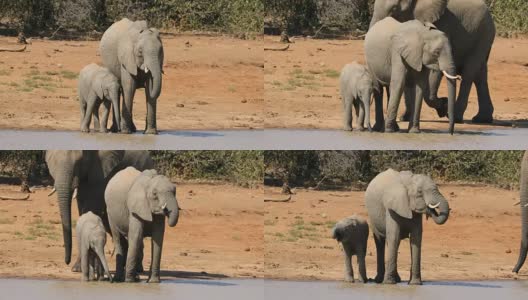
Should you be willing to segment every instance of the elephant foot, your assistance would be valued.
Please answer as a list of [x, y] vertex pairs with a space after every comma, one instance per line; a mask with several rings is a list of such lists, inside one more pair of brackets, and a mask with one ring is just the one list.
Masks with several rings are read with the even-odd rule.
[[378, 283], [382, 283], [384, 278], [382, 277], [384, 276], [377, 275], [374, 280], [374, 282]]
[[393, 123], [387, 123], [385, 127], [385, 132], [389, 133], [394, 132], [398, 132], [400, 129], [398, 125], [399, 124]]
[[87, 276], [82, 276], [81, 281], [85, 282], [89, 281], [89, 277]]
[[136, 276], [126, 276], [125, 281], [126, 282], [130, 283], [131, 282], [139, 282], [140, 280], [139, 276], [135, 275]]
[[113, 124], [110, 128], [110, 132], [115, 133], [119, 132], [120, 131], [116, 124]]
[[346, 131], [352, 131], [353, 130], [352, 126], [344, 126], [343, 130]]
[[361, 132], [365, 131], [366, 129], [364, 127], [360, 127], [357, 129]]
[[141, 273], [145, 272], [144, 271], [144, 268], [141, 262], [140, 265], [139, 263], [136, 269], [136, 272]]
[[436, 101], [437, 105], [434, 108], [436, 109], [438, 116], [439, 117], [441, 118], [448, 117], [448, 99], [445, 97], [441, 97], [443, 98], [438, 98]]
[[129, 134], [133, 133], [132, 130], [131, 130], [128, 128], [122, 127], [121, 132], [121, 133], [125, 134]]
[[419, 278], [414, 278], [410, 280], [408, 284], [411, 285], [422, 285], [422, 280]]
[[383, 132], [384, 130], [384, 128], [383, 123], [375, 123], [374, 127], [373, 128], [374, 131], [379, 132]]
[[160, 277], [158, 276], [153, 276], [155, 277], [150, 277], [147, 281], [147, 283], [160, 283]]
[[158, 133], [157, 129], [155, 128], [147, 128], [144, 133], [145, 134], [157, 135]]
[[488, 124], [493, 123], [493, 117], [492, 115], [488, 115], [482, 114], [479, 113], [472, 118], [472, 122], [474, 123], [481, 124]]
[[421, 132], [419, 128], [420, 127], [414, 126], [409, 129], [409, 133], [419, 133]]
[[400, 283], [402, 281], [400, 276], [397, 272], [396, 275], [394, 277], [397, 283]]
[[391, 277], [392, 278], [386, 278], [383, 280], [383, 284], [395, 284], [397, 283], [396, 279]]
[[134, 123], [132, 123], [131, 127], [131, 131], [135, 133], [137, 131], [136, 127]]
[[107, 133], [110, 131], [108, 129], [104, 128], [105, 129], [100, 129], [99, 132], [102, 133]]
[[354, 283], [355, 281], [353, 277], [349, 275], [346, 275], [344, 279], [345, 282]]
[[89, 133], [90, 132], [89, 128], [81, 128], [81, 132], [85, 133]]
[[116, 282], [124, 282], [124, 277], [125, 276], [121, 275], [116, 274], [115, 276], [114, 274], [113, 281]]
[[71, 271], [75, 273], [80, 273], [81, 271], [80, 261], [76, 261], [76, 263], [72, 266]]

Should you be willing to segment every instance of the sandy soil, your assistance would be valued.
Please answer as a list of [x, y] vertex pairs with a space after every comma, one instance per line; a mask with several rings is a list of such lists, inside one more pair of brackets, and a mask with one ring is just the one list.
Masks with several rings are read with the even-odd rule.
[[[266, 126], [276, 128], [325, 128], [338, 129], [342, 128], [342, 113], [338, 79], [340, 71], [345, 64], [354, 61], [365, 64], [363, 40], [326, 40], [296, 39], [287, 51], [265, 51], [265, 68], [264, 75], [266, 119]], [[496, 38], [489, 61], [489, 81], [490, 91], [495, 109], [494, 118], [497, 120], [493, 126], [487, 125], [457, 124], [456, 128], [476, 130], [510, 127], [513, 121], [518, 126], [525, 126], [528, 118], [528, 66], [528, 39], [510, 39]], [[424, 104], [422, 108], [421, 129], [447, 129], [447, 119], [440, 120], [435, 111]], [[468, 108], [464, 116], [464, 120], [471, 120], [479, 108], [474, 87], [470, 96]], [[277, 43], [278, 37], [265, 36], [266, 47], [283, 47], [283, 44]], [[444, 79], [438, 96], [447, 96], [447, 89]], [[407, 123], [403, 122], [399, 124], [402, 129], [407, 129]], [[373, 107], [370, 115], [375, 116]], [[400, 112], [404, 106], [402, 101]]]
[[[216, 278], [229, 277], [263, 277], [263, 212], [262, 189], [245, 189], [229, 185], [189, 184], [178, 184], [177, 193], [179, 204], [184, 210], [176, 227], [166, 228], [162, 261], [162, 277]], [[2, 201], [0, 212], [0, 277], [32, 277], [43, 278], [80, 279], [80, 274], [70, 272], [70, 266], [64, 265], [64, 254], [60, 218], [55, 196], [48, 197], [49, 189], [40, 189], [31, 195], [29, 201]], [[110, 258], [112, 247], [111, 237], [107, 237], [106, 255], [111, 271], [115, 270], [115, 257]], [[18, 186], [0, 185], [1, 195], [20, 195]], [[148, 267], [150, 263], [150, 242], [146, 240], [144, 265]], [[77, 258], [76, 243], [74, 243], [72, 262]], [[77, 216], [75, 204], [72, 215]], [[141, 279], [146, 279], [147, 273]]]
[[[452, 210], [449, 220], [443, 226], [436, 225], [432, 220], [424, 221], [422, 257], [422, 280], [464, 280], [509, 279], [513, 278], [512, 269], [517, 260], [520, 238], [520, 214], [518, 206], [511, 206], [519, 196], [519, 192], [483, 186], [451, 185], [441, 185], [440, 190], [448, 199]], [[331, 229], [338, 220], [356, 213], [366, 218], [366, 209], [364, 205], [364, 192], [346, 192], [297, 190], [290, 203], [265, 203], [264, 237], [265, 243], [265, 278], [309, 279], [342, 280], [344, 271], [341, 246], [331, 238]], [[408, 240], [403, 240], [400, 247], [398, 263], [399, 273], [404, 281], [409, 279], [410, 249]], [[367, 277], [374, 278], [376, 274], [376, 250], [371, 233], [367, 253]], [[265, 187], [266, 198], [281, 198], [279, 189]], [[528, 271], [526, 265], [518, 276], [526, 278]], [[354, 258], [353, 263], [357, 279], [357, 265]]]
[[[258, 128], [263, 126], [263, 64], [262, 41], [251, 41], [222, 37], [216, 37], [181, 35], [163, 35], [165, 55], [165, 73], [162, 92], [158, 102], [158, 114], [157, 118], [159, 130], [192, 129]], [[78, 130], [80, 121], [78, 104], [76, 74], [86, 65], [93, 62], [101, 64], [101, 59], [97, 54], [99, 41], [74, 42], [70, 41], [33, 40], [24, 53], [1, 53], [0, 61], [0, 128], [62, 129]], [[137, 90], [134, 102], [134, 121], [139, 131], [144, 128], [146, 111], [144, 90]], [[0, 47], [20, 47], [14, 44], [15, 38], [0, 37]]]

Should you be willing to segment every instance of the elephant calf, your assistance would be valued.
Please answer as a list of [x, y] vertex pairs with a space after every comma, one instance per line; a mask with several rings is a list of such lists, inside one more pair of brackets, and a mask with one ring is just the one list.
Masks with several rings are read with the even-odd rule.
[[359, 130], [363, 131], [366, 117], [366, 125], [368, 130], [372, 131], [370, 123], [370, 107], [372, 96], [378, 90], [378, 85], [376, 80], [372, 76], [368, 69], [363, 65], [362, 65], [355, 62], [348, 64], [342, 69], [340, 79], [340, 89], [342, 98], [343, 110], [343, 126], [345, 131], [352, 131], [352, 106], [355, 107], [357, 119], [357, 126]]
[[351, 260], [353, 255], [357, 256], [358, 267], [359, 271], [359, 281], [365, 283], [367, 282], [365, 258], [367, 249], [367, 243], [369, 232], [369, 227], [367, 222], [362, 218], [356, 215], [353, 215], [338, 222], [334, 227], [332, 231], [332, 237], [342, 244], [344, 250], [345, 268], [345, 281], [350, 282], [354, 282], [353, 270]]
[[112, 279], [104, 254], [104, 247], [106, 243], [106, 232], [101, 218], [91, 212], [87, 212], [80, 217], [76, 226], [76, 231], [79, 248], [79, 256], [81, 259], [81, 263], [82, 281], [104, 280], [104, 273], [106, 273], [110, 282]]
[[[108, 69], [93, 63], [83, 68], [80, 73], [78, 83], [78, 89], [81, 114], [81, 132], [89, 132], [92, 113], [94, 117], [94, 125], [95, 129], [103, 133], [108, 132], [107, 126], [110, 107], [112, 104], [114, 114], [116, 129], [120, 132], [120, 115], [119, 96], [121, 87], [118, 78], [111, 73]], [[103, 116], [100, 121], [98, 111], [101, 104], [103, 104]]]
[[[137, 272], [137, 266], [141, 260], [141, 252], [144, 237], [152, 237], [151, 241], [152, 245], [151, 271], [148, 282], [160, 282], [160, 265], [165, 226], [164, 219], [168, 217], [168, 226], [173, 227], [177, 224], [179, 217], [179, 209], [176, 197], [176, 187], [166, 176], [160, 175], [154, 170], [146, 170], [141, 172], [131, 166], [115, 174], [109, 182], [105, 191], [105, 200], [107, 207], [107, 213], [116, 253], [116, 269], [115, 280], [129, 282], [138, 281]], [[126, 275], [124, 273], [126, 266]]]

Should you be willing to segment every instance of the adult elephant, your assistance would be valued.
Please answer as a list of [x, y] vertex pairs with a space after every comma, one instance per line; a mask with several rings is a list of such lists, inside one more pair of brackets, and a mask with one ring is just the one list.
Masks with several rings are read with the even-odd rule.
[[[401, 22], [417, 19], [423, 22], [430, 22], [447, 35], [450, 41], [458, 74], [462, 74], [462, 80], [455, 108], [455, 122], [462, 122], [472, 84], [476, 86], [478, 97], [479, 111], [471, 120], [475, 123], [491, 123], [493, 119], [493, 107], [488, 86], [488, 69], [487, 64], [492, 45], [495, 37], [495, 25], [487, 5], [481, 0], [376, 0], [370, 27], [386, 17], [391, 16]], [[444, 104], [437, 96], [437, 91], [442, 78], [442, 72], [431, 72], [429, 93], [424, 96], [429, 106], [436, 108], [440, 116], [445, 115], [445, 108], [441, 108]], [[407, 105], [409, 99], [406, 97]], [[404, 115], [408, 118], [409, 114]]]
[[513, 272], [518, 273], [520, 269], [523, 265], [526, 259], [528, 252], [528, 152], [525, 152], [522, 161], [521, 168], [520, 191], [521, 218], [522, 230], [520, 250], [518, 259], [517, 263], [513, 269]]
[[121, 132], [126, 133], [136, 132], [136, 128], [133, 121], [133, 101], [136, 89], [145, 88], [147, 107], [145, 134], [157, 134], [156, 115], [157, 100], [161, 92], [163, 67], [164, 53], [159, 31], [153, 28], [148, 28], [146, 21], [131, 21], [125, 18], [110, 26], [102, 36], [99, 49], [104, 65], [120, 80], [123, 91], [123, 98], [121, 125]]
[[[414, 174], [409, 171], [399, 172], [389, 168], [375, 177], [369, 184], [365, 193], [365, 199], [371, 227], [374, 236], [377, 253], [377, 274], [375, 281], [379, 283], [393, 284], [402, 281], [397, 271], [397, 257], [400, 240], [410, 237], [411, 251], [411, 276], [409, 284], [421, 284], [421, 265], [422, 221], [422, 215], [425, 214], [433, 219], [436, 224], [444, 224], [449, 218], [449, 206], [447, 201], [439, 191], [433, 180], [428, 176], [421, 174]], [[388, 258], [386, 264], [384, 255], [386, 244], [388, 248]]]
[[[444, 33], [436, 29], [434, 25], [415, 20], [401, 23], [390, 16], [377, 23], [370, 29], [365, 38], [365, 46], [366, 62], [371, 73], [381, 85], [390, 88], [389, 101], [385, 126], [385, 132], [391, 132], [399, 130], [396, 120], [399, 104], [404, 89], [409, 89], [413, 91], [411, 97], [415, 100], [410, 107], [414, 108], [414, 117], [409, 127], [409, 132], [419, 132], [419, 122], [422, 99], [428, 88], [429, 82], [429, 74], [436, 71], [443, 72], [450, 77], [448, 85], [448, 109], [450, 113], [449, 132], [453, 134], [454, 126], [454, 110], [456, 94], [456, 71], [450, 43]], [[375, 94], [376, 104], [376, 120], [375, 129], [380, 131], [383, 125], [382, 96], [382, 88], [380, 93]]]
[[108, 216], [116, 253], [116, 268], [115, 281], [137, 282], [136, 266], [141, 260], [138, 254], [143, 246], [143, 237], [151, 237], [152, 253], [149, 282], [156, 283], [160, 282], [160, 265], [165, 226], [165, 216], [170, 227], [174, 227], [177, 223], [179, 218], [179, 208], [176, 197], [176, 187], [165, 175], [158, 175], [155, 170], [146, 170], [141, 172], [131, 166], [115, 175], [110, 181], [105, 192], [105, 199], [108, 210]]
[[50, 174], [54, 180], [54, 192], [56, 190], [62, 224], [65, 253], [65, 263], [69, 264], [71, 260], [72, 245], [71, 212], [71, 207], [74, 190], [77, 190], [76, 197], [79, 215], [91, 211], [102, 218], [108, 233], [110, 232], [106, 215], [106, 207], [104, 199], [104, 192], [109, 179], [119, 171], [129, 166], [133, 166], [139, 170], [151, 169], [155, 166], [148, 151], [92, 151], [88, 150], [72, 151], [53, 150], [46, 152], [45, 158]]

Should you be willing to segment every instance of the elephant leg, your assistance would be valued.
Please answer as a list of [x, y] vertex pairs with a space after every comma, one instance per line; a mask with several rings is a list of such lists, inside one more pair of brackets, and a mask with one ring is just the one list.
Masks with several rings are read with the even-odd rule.
[[468, 98], [471, 90], [472, 82], [471, 80], [467, 79], [465, 78], [467, 77], [461, 77], [463, 78], [461, 82], [459, 92], [455, 106], [455, 122], [458, 123], [463, 123], [463, 116], [468, 104]]
[[350, 246], [350, 245], [343, 244], [344, 258], [345, 272], [344, 277], [344, 281], [353, 283], [354, 281], [354, 274], [352, 266], [352, 258], [353, 252]]
[[353, 114], [352, 109], [353, 103], [352, 105], [353, 100], [351, 96], [346, 96], [344, 100], [343, 101], [343, 129], [346, 131], [352, 131]]
[[405, 109], [403, 114], [400, 116], [399, 120], [401, 121], [405, 121], [410, 122], [412, 118], [412, 114], [414, 110], [415, 100], [415, 88], [413, 87], [406, 87], [405, 86], [404, 91]]
[[100, 100], [97, 100], [95, 105], [94, 108], [93, 114], [94, 120], [94, 130], [96, 131], [100, 131], [100, 125], [99, 110], [101, 102]]
[[363, 103], [359, 100], [361, 99], [356, 99], [356, 103], [357, 121], [357, 126], [359, 131], [363, 131], [365, 130], [364, 126], [365, 114], [365, 110], [363, 106]]
[[[117, 103], [112, 103], [112, 125], [110, 129], [110, 131], [115, 133], [121, 131], [121, 114], [120, 103], [120, 99], [123, 95], [122, 89], [120, 89], [119, 94], [119, 98], [117, 99]], [[119, 116], [119, 118], [116, 117]]]
[[366, 253], [366, 249], [358, 249], [356, 254], [357, 258], [358, 269], [359, 275], [359, 281], [363, 283], [367, 283], [368, 281], [368, 279], [366, 273], [366, 265], [365, 261]]
[[81, 272], [81, 256], [79, 256], [75, 262], [71, 269], [72, 272], [76, 273]]
[[487, 64], [482, 67], [480, 71], [477, 75], [475, 82], [475, 86], [477, 90], [478, 100], [479, 107], [477, 115], [474, 116], [472, 120], [473, 123], [493, 123], [493, 116], [494, 108], [491, 99], [489, 91], [488, 82], [488, 69]]
[[138, 261], [137, 265], [136, 272], [140, 273], [144, 272], [143, 262], [144, 254], [144, 246], [143, 239], [141, 239], [141, 244], [138, 250]]
[[409, 124], [409, 133], [420, 133], [420, 121], [421, 111], [423, 99], [423, 91], [425, 83], [422, 79], [418, 79], [416, 85], [414, 89], [415, 93], [415, 96], [413, 97], [415, 102], [413, 106], [414, 111], [413, 113], [411, 122]]
[[126, 262], [126, 267], [125, 282], [136, 282], [140, 280], [137, 274], [137, 266], [139, 255], [140, 249], [142, 244], [143, 234], [143, 223], [139, 219], [134, 217], [130, 217], [129, 221], [129, 225], [128, 240], [129, 244]]
[[400, 58], [394, 58], [393, 63], [391, 79], [390, 88], [390, 95], [388, 107], [387, 116], [385, 124], [385, 132], [395, 132], [400, 131], [396, 120], [399, 104], [403, 93], [403, 90], [406, 84], [407, 70]]
[[363, 122], [369, 132], [372, 132], [372, 129], [370, 119], [370, 102], [371, 98], [369, 96], [366, 100], [365, 98], [366, 101], [363, 101], [362, 104], [365, 119], [364, 122]]
[[81, 116], [80, 117], [80, 123], [81, 129], [82, 131], [82, 127], [84, 120], [86, 112], [87, 106], [86, 100], [79, 94], [80, 112]]
[[417, 221], [410, 235], [411, 259], [411, 271], [409, 284], [414, 285], [422, 285], [421, 274], [421, 254], [422, 232], [422, 217], [420, 216]]
[[111, 224], [110, 226], [112, 234], [116, 258], [116, 270], [114, 278], [115, 281], [120, 282], [124, 281], [124, 271], [126, 256], [125, 250], [128, 246], [124, 237], [122, 237], [116, 228]]
[[387, 244], [388, 256], [386, 264], [386, 271], [383, 283], [386, 284], [394, 284], [401, 280], [397, 272], [397, 264], [398, 250], [400, 242], [400, 227], [398, 223], [394, 220], [392, 215], [394, 214], [390, 210], [386, 216], [386, 236]]
[[82, 251], [80, 252], [82, 253], [80, 257], [81, 259], [82, 279], [82, 281], [89, 281], [89, 251], [88, 247], [83, 247]]
[[151, 262], [150, 275], [147, 283], [160, 283], [160, 266], [164, 235], [165, 221], [164, 216], [153, 216], [153, 225], [151, 243], [151, 247], [152, 251], [151, 256]]
[[96, 267], [95, 258], [94, 254], [92, 250], [89, 250], [89, 281], [94, 281], [95, 279]]
[[157, 115], [156, 109], [157, 111], [157, 98], [151, 98], [149, 94], [150, 94], [148, 86], [147, 88], [146, 86], [145, 90], [147, 102], [147, 113], [146, 117], [145, 134], [158, 134], [157, 128], [156, 113]]
[[103, 113], [100, 124], [100, 129], [99, 131], [103, 133], [107, 133], [108, 131], [108, 126], [107, 128], [108, 120], [109, 116], [111, 107], [111, 102], [109, 101], [103, 101], [102, 106], [103, 104]]
[[438, 98], [437, 94], [442, 78], [442, 73], [438, 71], [429, 70], [428, 80], [423, 92], [425, 102], [429, 107], [434, 108], [437, 112], [438, 117], [442, 118], [447, 117], [448, 113], [447, 109], [448, 100], [446, 97]]
[[374, 234], [374, 237], [377, 255], [377, 274], [375, 278], [375, 282], [377, 283], [381, 283], [383, 281], [385, 272], [385, 251], [386, 239], [383, 237]]
[[121, 113], [121, 132], [126, 133], [131, 133], [137, 131], [133, 122], [133, 101], [136, 89], [136, 83], [134, 78], [122, 67], [121, 76], [121, 81], [123, 92], [123, 103]]
[[95, 94], [90, 94], [87, 100], [86, 109], [81, 125], [81, 131], [84, 132], [89, 132], [90, 122], [91, 124], [91, 118], [96, 104], [97, 98]]
[[383, 86], [382, 88], [381, 86], [379, 91], [374, 91], [375, 116], [375, 123], [373, 129], [374, 131], [383, 132], [384, 130], [384, 126], [385, 120], [384, 122], [383, 103]]

